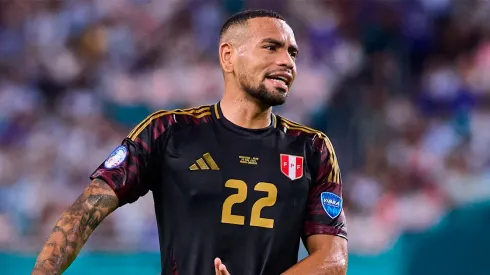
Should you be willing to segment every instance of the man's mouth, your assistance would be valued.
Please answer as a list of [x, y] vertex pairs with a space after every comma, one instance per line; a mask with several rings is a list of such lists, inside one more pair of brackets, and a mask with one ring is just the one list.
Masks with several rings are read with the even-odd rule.
[[266, 78], [273, 80], [273, 81], [282, 82], [284, 85], [289, 86], [289, 81], [285, 77], [277, 76], [269, 76]]
[[290, 85], [292, 81], [292, 75], [286, 72], [275, 72], [277, 73], [273, 73], [266, 76], [266, 78], [272, 80], [272, 82], [282, 87], [279, 88], [287, 89]]

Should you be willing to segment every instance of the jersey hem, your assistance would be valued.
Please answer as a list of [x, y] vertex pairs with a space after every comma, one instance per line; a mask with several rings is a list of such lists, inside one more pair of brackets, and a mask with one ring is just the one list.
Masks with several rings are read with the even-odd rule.
[[305, 238], [310, 236], [313, 235], [332, 235], [341, 237], [347, 240], [348, 240], [347, 233], [346, 235], [346, 230], [343, 228], [328, 227], [324, 227], [322, 228], [312, 229], [305, 232], [303, 235]]
[[103, 181], [113, 190], [116, 195], [116, 196], [118, 199], [118, 207], [122, 206], [127, 203], [122, 200], [121, 199], [120, 194], [117, 192], [115, 184], [109, 177], [102, 174], [96, 175], [98, 173], [102, 173], [99, 171], [97, 171], [89, 177], [92, 180], [98, 179]]

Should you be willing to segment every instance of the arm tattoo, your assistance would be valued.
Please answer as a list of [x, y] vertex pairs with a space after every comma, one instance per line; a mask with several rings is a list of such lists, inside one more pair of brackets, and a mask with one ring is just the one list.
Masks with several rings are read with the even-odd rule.
[[70, 207], [65, 211], [57, 222], [40, 254], [38, 257], [32, 275], [45, 275], [60, 274], [72, 263], [83, 246], [91, 234], [104, 218], [118, 207], [118, 200], [114, 192], [105, 182], [96, 179], [92, 182]]

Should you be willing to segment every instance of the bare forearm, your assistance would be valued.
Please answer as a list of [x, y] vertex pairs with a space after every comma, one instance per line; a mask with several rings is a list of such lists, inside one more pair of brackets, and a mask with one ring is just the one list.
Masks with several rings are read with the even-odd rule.
[[57, 222], [40, 253], [38, 257], [32, 273], [34, 275], [42, 275], [61, 274], [74, 260], [90, 235], [106, 216], [117, 208], [118, 202], [117, 198], [112, 190], [102, 181], [94, 180], [86, 189], [82, 195], [65, 211]]
[[320, 275], [345, 275], [347, 268], [347, 256], [348, 252], [346, 239], [339, 237], [319, 234], [310, 236], [306, 241], [306, 245], [310, 254], [310, 255], [286, 271], [283, 275], [305, 274]]
[[325, 260], [325, 254], [321, 251], [317, 251], [304, 259], [286, 271], [281, 275], [298, 275], [302, 274], [321, 275], [345, 275], [347, 268], [347, 256], [340, 254], [336, 256], [331, 259]]

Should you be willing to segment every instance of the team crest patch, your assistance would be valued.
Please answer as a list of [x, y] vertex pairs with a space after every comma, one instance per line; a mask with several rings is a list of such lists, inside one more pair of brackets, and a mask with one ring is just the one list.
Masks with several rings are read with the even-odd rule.
[[281, 154], [280, 157], [281, 172], [287, 177], [293, 180], [299, 179], [303, 177], [303, 157], [291, 155], [283, 154]]
[[323, 208], [327, 214], [330, 218], [334, 219], [339, 216], [342, 210], [342, 198], [339, 196], [333, 193], [329, 192], [322, 192], [321, 195], [321, 201]]
[[115, 148], [104, 163], [104, 167], [107, 169], [112, 169], [117, 167], [121, 165], [127, 157], [128, 151], [126, 147], [121, 145], [122, 146], [118, 146], [116, 149]]

